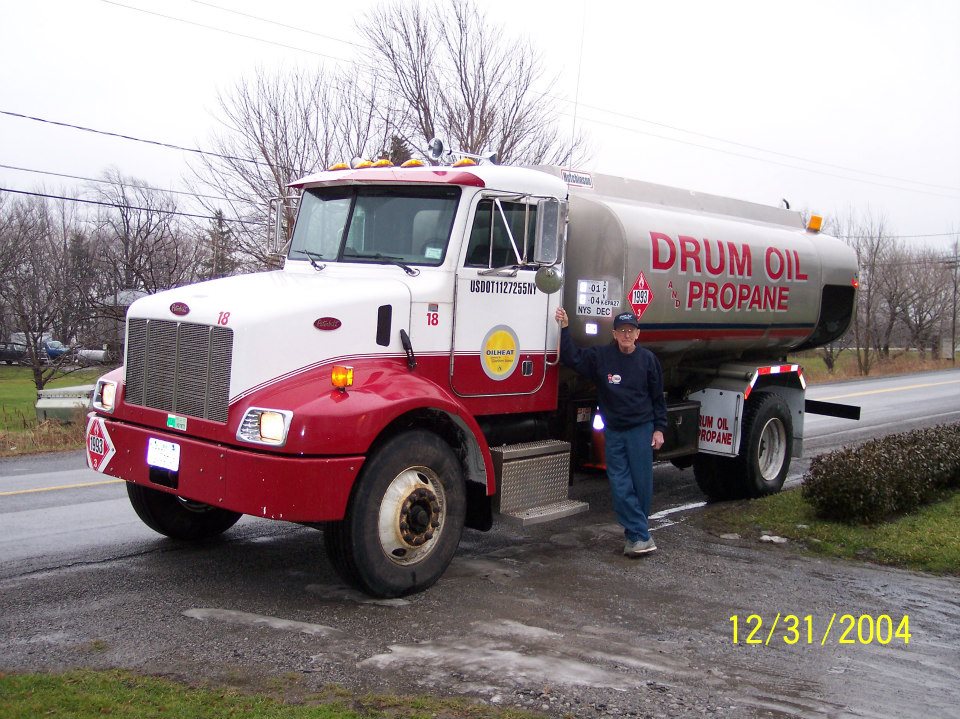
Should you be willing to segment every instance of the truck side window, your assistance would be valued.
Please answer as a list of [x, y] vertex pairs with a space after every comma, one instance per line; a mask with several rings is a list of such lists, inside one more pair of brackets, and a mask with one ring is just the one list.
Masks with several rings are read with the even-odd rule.
[[[536, 219], [536, 206], [517, 202], [499, 202], [503, 210], [503, 216], [493, 200], [485, 199], [478, 202], [470, 237], [465, 265], [469, 266], [492, 268], [520, 264], [531, 253]], [[520, 254], [518, 258], [510, 239], [511, 234]], [[527, 211], [529, 210], [529, 225], [525, 234], [525, 224]], [[509, 235], [504, 222], [504, 215], [511, 231]]]

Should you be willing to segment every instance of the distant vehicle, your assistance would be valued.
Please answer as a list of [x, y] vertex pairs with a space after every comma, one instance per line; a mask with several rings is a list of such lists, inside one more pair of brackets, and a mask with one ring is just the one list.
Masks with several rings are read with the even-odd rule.
[[45, 340], [42, 344], [43, 351], [48, 359], [52, 361], [69, 352], [70, 348], [63, 344], [62, 342], [54, 340]]
[[2, 342], [0, 345], [0, 362], [7, 364], [20, 364], [26, 359], [26, 346], [20, 343], [8, 342]]
[[85, 349], [79, 348], [75, 350], [76, 363], [82, 366], [86, 366], [107, 364], [112, 361], [111, 355], [107, 350], [101, 349]]

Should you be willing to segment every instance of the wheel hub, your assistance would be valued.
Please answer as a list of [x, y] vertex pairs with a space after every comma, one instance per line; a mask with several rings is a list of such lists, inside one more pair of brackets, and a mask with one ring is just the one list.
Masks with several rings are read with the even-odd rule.
[[439, 524], [440, 505], [435, 494], [426, 488], [419, 488], [410, 494], [401, 507], [399, 524], [401, 536], [404, 541], [413, 546], [420, 546], [433, 537], [435, 531]]

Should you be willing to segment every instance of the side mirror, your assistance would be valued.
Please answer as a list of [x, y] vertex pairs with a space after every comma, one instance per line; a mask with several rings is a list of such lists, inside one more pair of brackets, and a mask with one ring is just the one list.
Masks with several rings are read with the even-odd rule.
[[535, 286], [542, 292], [549, 295], [559, 291], [563, 285], [563, 275], [561, 270], [558, 266], [552, 265], [540, 267], [535, 274]]
[[435, 161], [439, 161], [444, 154], [445, 150], [442, 140], [438, 138], [433, 138], [428, 145], [427, 151], [430, 157]]
[[534, 251], [534, 262], [545, 265], [557, 264], [562, 259], [563, 249], [562, 243], [565, 231], [567, 208], [567, 203], [554, 198], [540, 199], [537, 204], [537, 224]]

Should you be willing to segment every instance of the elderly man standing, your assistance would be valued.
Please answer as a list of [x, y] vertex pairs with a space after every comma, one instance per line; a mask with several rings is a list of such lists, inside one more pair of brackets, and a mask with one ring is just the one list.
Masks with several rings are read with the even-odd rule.
[[570, 335], [568, 315], [563, 308], [557, 308], [556, 318], [561, 328], [560, 358], [562, 363], [595, 383], [598, 393], [598, 403], [604, 422], [607, 473], [611, 488], [614, 510], [625, 533], [624, 555], [636, 557], [656, 551], [656, 545], [649, 532], [648, 519], [653, 487], [653, 450], [663, 446], [667, 419], [661, 366], [655, 354], [637, 345], [640, 324], [633, 313], [622, 313], [614, 318], [613, 333], [614, 343], [603, 346], [584, 348], [577, 347]]

